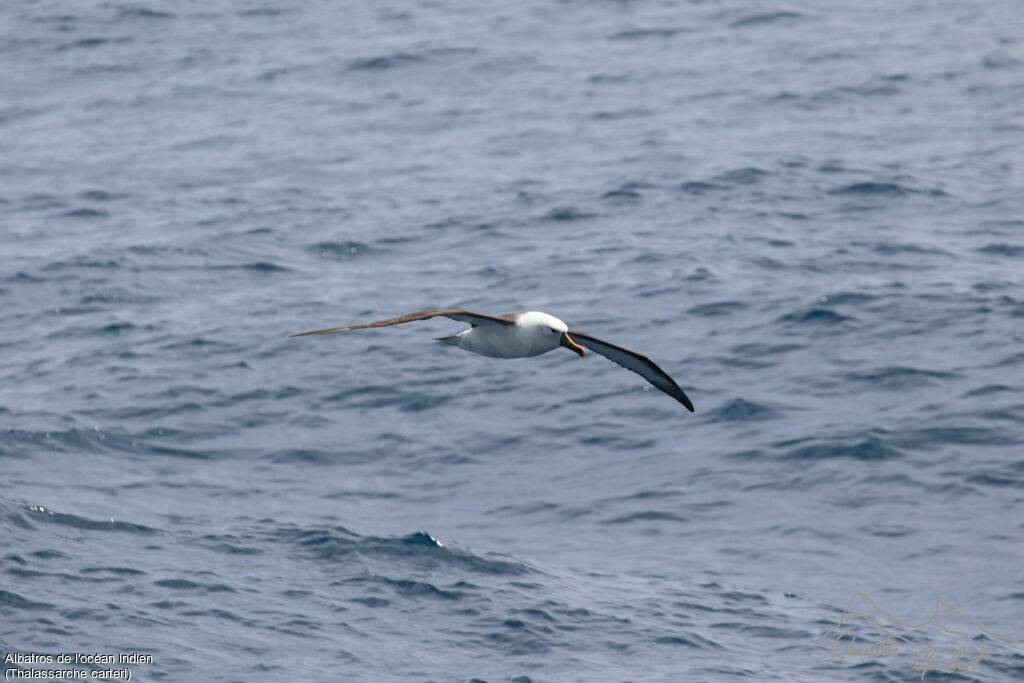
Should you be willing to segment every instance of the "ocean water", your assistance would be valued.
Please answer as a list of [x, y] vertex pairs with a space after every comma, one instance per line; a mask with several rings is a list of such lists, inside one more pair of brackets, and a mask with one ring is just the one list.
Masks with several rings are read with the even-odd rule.
[[[34, 670], [130, 670], [133, 680], [188, 681], [930, 681], [1024, 681], [1024, 16], [1017, 2], [537, 2], [75, 2], [14, 0], [0, 4], [0, 648], [7, 680]], [[514, 362], [483, 358], [432, 341], [465, 326], [443, 318], [391, 328], [293, 340], [292, 333], [453, 305], [493, 314], [536, 309], [655, 359], [694, 399], [696, 414], [601, 357], [560, 351]], [[151, 658], [122, 665], [73, 661], [76, 654]]]

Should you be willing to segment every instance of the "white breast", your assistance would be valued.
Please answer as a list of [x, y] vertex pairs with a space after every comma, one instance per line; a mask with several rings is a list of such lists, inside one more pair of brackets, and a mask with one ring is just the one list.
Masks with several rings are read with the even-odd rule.
[[447, 342], [464, 349], [486, 356], [500, 358], [516, 358], [536, 356], [559, 347], [559, 335], [551, 332], [549, 317], [553, 322], [565, 324], [550, 316], [530, 312], [521, 316], [516, 324], [504, 326], [478, 326], [469, 329], [452, 338]]

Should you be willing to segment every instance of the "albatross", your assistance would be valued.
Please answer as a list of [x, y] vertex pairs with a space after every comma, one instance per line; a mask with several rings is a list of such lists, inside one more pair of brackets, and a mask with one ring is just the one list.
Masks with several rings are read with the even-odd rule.
[[417, 312], [394, 318], [359, 324], [310, 331], [291, 335], [295, 337], [343, 332], [360, 329], [390, 326], [443, 316], [472, 326], [456, 335], [437, 338], [441, 342], [485, 356], [508, 359], [537, 356], [563, 346], [585, 358], [585, 347], [638, 374], [658, 389], [672, 397], [693, 413], [694, 409], [691, 401], [673, 379], [648, 357], [579, 331], [569, 330], [566, 324], [556, 317], [537, 311], [499, 315], [481, 314], [458, 308], [450, 308]]

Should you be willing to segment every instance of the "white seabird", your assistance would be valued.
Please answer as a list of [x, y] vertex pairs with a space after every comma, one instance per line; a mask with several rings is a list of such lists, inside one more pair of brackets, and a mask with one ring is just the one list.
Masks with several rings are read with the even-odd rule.
[[389, 326], [441, 316], [470, 324], [470, 328], [456, 335], [438, 338], [442, 342], [486, 356], [506, 359], [536, 356], [563, 346], [585, 358], [584, 346], [602, 355], [623, 367], [640, 375], [654, 386], [675, 399], [693, 413], [694, 407], [690, 400], [672, 378], [647, 357], [579, 331], [570, 331], [564, 322], [548, 314], [535, 311], [494, 316], [453, 308], [417, 312], [395, 318], [360, 324], [297, 333], [293, 337], [341, 332], [359, 329]]

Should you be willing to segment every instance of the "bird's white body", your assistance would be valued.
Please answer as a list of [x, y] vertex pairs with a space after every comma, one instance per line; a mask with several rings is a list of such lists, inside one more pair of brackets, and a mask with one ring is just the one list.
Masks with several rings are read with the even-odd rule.
[[509, 359], [536, 356], [552, 351], [561, 345], [561, 335], [569, 329], [564, 322], [546, 313], [532, 311], [517, 315], [514, 324], [505, 326], [493, 325], [480, 325], [472, 327], [456, 335], [439, 339], [448, 344], [489, 357]]

